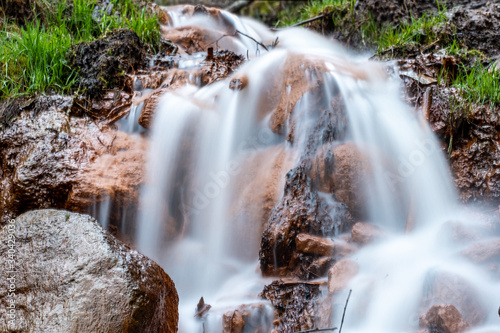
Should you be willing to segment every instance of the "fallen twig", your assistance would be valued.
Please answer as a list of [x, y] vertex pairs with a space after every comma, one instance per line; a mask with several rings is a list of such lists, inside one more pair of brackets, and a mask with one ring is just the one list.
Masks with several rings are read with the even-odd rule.
[[345, 305], [342, 318], [341, 323], [340, 330], [339, 328], [339, 333], [341, 333], [343, 325], [345, 314], [349, 299], [350, 299], [350, 296], [352, 292], [352, 288], [350, 291], [349, 289], [349, 292]]
[[330, 331], [334, 331], [338, 329], [335, 327], [331, 328], [327, 328], [319, 329], [319, 328], [307, 330], [296, 332], [294, 333], [304, 333], [315, 332]]
[[215, 43], [218, 48], [218, 42], [222, 39], [226, 37], [234, 37], [238, 34], [242, 35], [250, 39], [256, 43], [258, 45], [262, 47], [267, 51], [269, 51], [269, 49], [262, 43], [258, 41], [252, 37], [238, 30], [237, 30], [232, 34], [225, 34], [213, 42], [207, 45], [208, 46], [209, 46]]

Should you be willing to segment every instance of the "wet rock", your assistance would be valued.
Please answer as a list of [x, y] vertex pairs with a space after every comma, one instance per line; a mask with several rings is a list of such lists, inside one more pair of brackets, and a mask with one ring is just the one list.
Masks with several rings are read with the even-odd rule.
[[327, 256], [331, 256], [333, 254], [334, 244], [331, 240], [316, 236], [305, 234], [298, 234], [295, 240], [297, 251], [307, 254]]
[[[333, 149], [333, 172], [331, 178], [331, 186], [330, 191], [336, 200], [347, 205], [353, 217], [357, 219], [361, 219], [366, 217], [366, 201], [364, 196], [365, 190], [364, 186], [369, 167], [368, 160], [353, 143], [348, 143], [338, 146]], [[328, 172], [329, 168], [325, 167], [324, 172]], [[323, 161], [329, 160], [324, 156]]]
[[334, 294], [346, 288], [348, 284], [353, 277], [357, 275], [358, 271], [358, 264], [352, 260], [348, 260], [344, 259], [336, 263], [333, 267], [329, 269], [328, 274], [328, 291], [330, 294]]
[[70, 67], [80, 70], [78, 78], [80, 87], [85, 90], [86, 95], [93, 97], [98, 97], [102, 95], [105, 89], [112, 89], [115, 87], [121, 87], [124, 83], [125, 73], [132, 69], [140, 67], [144, 58], [144, 51], [143, 46], [139, 38], [133, 30], [117, 29], [111, 33], [106, 37], [90, 42], [83, 42], [76, 45], [72, 48], [68, 56]]
[[[3, 253], [7, 253], [7, 241], [8, 233], [3, 232], [12, 225], [15, 231], [16, 242], [15, 257], [19, 265], [14, 273], [15, 285], [16, 322], [14, 328], [8, 328], [5, 321], [0, 322], [0, 331], [5, 332], [63, 332], [78, 331], [95, 332], [176, 332], [178, 319], [178, 296], [173, 282], [163, 270], [153, 261], [124, 245], [104, 231], [95, 220], [88, 216], [55, 210], [42, 210], [24, 213], [2, 230], [0, 246]], [[9, 299], [6, 280], [2, 279], [0, 286], [0, 307], [3, 313], [7, 313]], [[7, 256], [1, 256], [2, 267], [7, 267]]]
[[269, 332], [272, 326], [273, 312], [270, 306], [261, 303], [259, 304], [247, 304], [239, 306], [236, 310], [225, 313], [223, 317], [223, 333], [234, 333], [257, 332]]
[[446, 272], [439, 271], [435, 272], [430, 272], [427, 276], [424, 284], [423, 297], [421, 301], [420, 307], [424, 312], [433, 305], [440, 304], [452, 304], [463, 316], [467, 323], [474, 326], [478, 326], [482, 324], [486, 318], [486, 311], [481, 303], [479, 295], [475, 290], [474, 285], [460, 276]]
[[144, 169], [146, 157], [144, 153], [148, 148], [147, 140], [141, 137], [132, 137], [123, 132], [115, 132], [112, 142], [106, 142], [108, 149], [105, 153], [95, 158], [91, 164], [81, 166], [71, 189], [65, 207], [70, 210], [82, 212], [96, 202], [101, 202], [108, 198], [121, 207], [136, 204], [139, 198], [139, 190], [144, 181]]
[[367, 223], [359, 222], [352, 227], [351, 233], [351, 238], [353, 242], [360, 245], [364, 245], [368, 244], [382, 235], [382, 232], [379, 227]]
[[308, 273], [308, 269], [313, 259], [296, 253], [296, 235], [303, 233], [324, 237], [331, 236], [349, 226], [351, 218], [344, 205], [327, 200], [312, 189], [312, 184], [304, 166], [299, 166], [287, 172], [284, 195], [278, 205], [273, 209], [261, 239], [261, 246], [259, 254], [261, 271], [264, 275], [295, 276], [304, 279], [316, 278]]
[[500, 33], [496, 28], [500, 23], [500, 3], [489, 2], [477, 8], [472, 8], [467, 6], [457, 8], [453, 13], [451, 20], [455, 27], [456, 31], [456, 37], [462, 41], [470, 49], [476, 49], [488, 56], [493, 56], [498, 54], [500, 50]]
[[275, 309], [275, 317], [273, 333], [291, 333], [315, 328], [315, 323], [318, 313], [318, 301], [322, 295], [319, 284], [297, 283], [292, 282], [288, 283], [281, 281], [276, 281], [266, 286], [260, 295], [263, 298], [269, 300]]
[[228, 77], [244, 62], [244, 58], [230, 51], [218, 51], [213, 54], [212, 59], [203, 61], [200, 65], [200, 67], [193, 70], [187, 70], [175, 69], [160, 75], [161, 84], [151, 82], [151, 76], [147, 74], [146, 87], [156, 89], [155, 91], [147, 94], [136, 101], [136, 104], [144, 100], [144, 104], [138, 123], [145, 128], [150, 128], [154, 114], [161, 98], [167, 92], [172, 91], [185, 86], [189, 84], [197, 86], [204, 86]]
[[469, 325], [463, 318], [460, 312], [452, 305], [446, 304], [432, 306], [427, 312], [427, 313], [419, 318], [419, 326], [422, 328], [426, 328], [431, 331], [436, 329], [441, 329], [445, 333], [457, 333], [462, 332], [469, 329]]
[[152, 93], [145, 96], [144, 106], [143, 106], [138, 122], [142, 127], [149, 129], [151, 126], [154, 114], [159, 103], [162, 97], [169, 89], [162, 88], [164, 89], [160, 89], [156, 90]]
[[496, 260], [500, 259], [500, 238], [496, 238], [494, 239], [486, 240], [474, 243], [461, 253], [471, 260], [477, 263], [482, 263], [487, 262], [492, 260]]

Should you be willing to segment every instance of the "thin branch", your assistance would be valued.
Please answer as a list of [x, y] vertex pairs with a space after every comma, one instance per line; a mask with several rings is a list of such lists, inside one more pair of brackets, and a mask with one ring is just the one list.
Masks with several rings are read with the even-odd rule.
[[267, 51], [269, 52], [269, 49], [262, 43], [258, 41], [252, 37], [238, 30], [237, 30], [232, 34], [225, 34], [213, 42], [207, 45], [207, 46], [211, 46], [212, 44], [216, 44], [217, 48], [218, 43], [222, 38], [229, 37], [234, 37], [238, 34], [242, 35], [250, 39], [256, 43], [258, 45], [262, 47]]
[[294, 27], [298, 27], [317, 20], [324, 18], [328, 13], [324, 13], [322, 14], [317, 16], [300, 22], [284, 28], [274, 28], [270, 29], [273, 31], [277, 31], [282, 30], [288, 28]]
[[349, 292], [345, 305], [342, 318], [341, 325], [339, 331], [339, 333], [341, 333], [343, 325], [345, 315], [347, 306], [352, 292], [352, 288], [350, 291], [349, 289]]
[[242, 31], [236, 30], [236, 34], [237, 33], [246, 37], [252, 40], [260, 46], [261, 46], [267, 51], [269, 51], [267, 47], [262, 43], [257, 41], [257, 40], [250, 36], [241, 32]]
[[335, 327], [331, 328], [327, 328], [319, 329], [319, 328], [307, 330], [296, 332], [294, 333], [302, 333], [317, 332], [330, 331], [334, 331], [338, 329]]

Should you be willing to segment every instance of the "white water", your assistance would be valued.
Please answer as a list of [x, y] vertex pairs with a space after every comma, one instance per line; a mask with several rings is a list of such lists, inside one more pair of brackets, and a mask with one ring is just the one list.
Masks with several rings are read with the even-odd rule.
[[[204, 329], [208, 332], [221, 332], [221, 314], [242, 304], [257, 302], [257, 295], [270, 280], [261, 278], [257, 269], [258, 243], [262, 229], [251, 216], [235, 219], [232, 213], [233, 202], [245, 200], [234, 186], [243, 175], [243, 167], [251, 156], [281, 147], [290, 156], [302, 157], [315, 124], [311, 114], [312, 100], [306, 93], [293, 110], [296, 123], [294, 145], [286, 143], [285, 136], [271, 133], [268, 127], [270, 109], [265, 109], [262, 100], [275, 78], [279, 78], [287, 58], [299, 54], [320, 60], [326, 66], [322, 89], [328, 102], [336, 89], [341, 93], [348, 115], [348, 141], [354, 141], [369, 157], [372, 174], [366, 182], [370, 222], [385, 228], [387, 235], [384, 241], [363, 248], [352, 258], [359, 264], [360, 272], [350, 285], [353, 291], [345, 322], [345, 332], [415, 332], [418, 328], [419, 308], [429, 276], [437, 271], [451, 273], [471, 284], [487, 317], [484, 325], [500, 331], [496, 314], [500, 283], [486, 273], [484, 269], [467, 262], [457, 254], [464, 247], [443, 232], [446, 222], [458, 220], [473, 227], [475, 223], [460, 211], [442, 152], [432, 134], [415, 113], [400, 101], [397, 87], [386, 78], [379, 67], [351, 54], [321, 37], [302, 30], [292, 30], [279, 33], [280, 47], [248, 62], [236, 75], [246, 75], [249, 79], [248, 87], [238, 92], [228, 89], [230, 79], [199, 89], [192, 87], [165, 95], [158, 109], [152, 132], [148, 183], [144, 188], [138, 228], [138, 247], [147, 255], [158, 261], [175, 282], [180, 296], [180, 332], [203, 332], [202, 323], [193, 318], [196, 304], [201, 296], [212, 306]], [[255, 23], [250, 27], [232, 16], [236, 26], [259, 39]], [[414, 222], [413, 232], [404, 234], [409, 210]], [[339, 326], [341, 311], [335, 311], [333, 326]], [[171, 14], [175, 24], [186, 24], [180, 16]], [[454, 299], [445, 297], [439, 301], [453, 303]], [[339, 295], [335, 302], [343, 301], [346, 295]], [[240, 45], [248, 50], [256, 44]]]

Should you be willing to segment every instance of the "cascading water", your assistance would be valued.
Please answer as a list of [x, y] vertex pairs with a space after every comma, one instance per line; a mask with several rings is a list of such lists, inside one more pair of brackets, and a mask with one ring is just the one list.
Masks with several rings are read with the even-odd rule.
[[[360, 271], [350, 284], [353, 291], [345, 322], [345, 332], [413, 332], [418, 330], [418, 314], [434, 302], [455, 303], [454, 294], [424, 301], [427, 286], [441, 273], [470, 286], [484, 312], [483, 325], [497, 332], [495, 295], [500, 295], [500, 283], [485, 273], [484, 268], [466, 261], [459, 254], [464, 245], [448, 236], [445, 231], [451, 220], [474, 226], [458, 206], [443, 154], [431, 132], [421, 119], [399, 100], [397, 85], [389, 80], [378, 65], [352, 55], [326, 39], [302, 30], [288, 30], [276, 34], [258, 34], [265, 29], [254, 23], [246, 25], [236, 17], [225, 14], [225, 21], [255, 38], [269, 43], [279, 36], [280, 42], [276, 48], [250, 60], [231, 78], [202, 88], [188, 87], [165, 94], [158, 108], [153, 127], [149, 166], [149, 180], [143, 190], [137, 240], [139, 249], [159, 262], [175, 282], [180, 296], [180, 332], [222, 332], [222, 314], [240, 305], [258, 302], [257, 295], [269, 279], [262, 278], [256, 269], [261, 234], [268, 216], [263, 205], [255, 204], [256, 196], [268, 195], [267, 201], [275, 205], [279, 201], [287, 171], [309, 158], [312, 150], [325, 143], [320, 137], [327, 129], [319, 123], [320, 114], [338, 114], [334, 100], [340, 98], [348, 122], [336, 121], [335, 138], [329, 145], [338, 145], [348, 141], [354, 142], [370, 163], [365, 182], [367, 215], [370, 222], [384, 229], [385, 238], [362, 249], [354, 255]], [[201, 296], [212, 306], [204, 328], [192, 315]], [[296, 89], [287, 79], [289, 68], [295, 62], [295, 70], [303, 70], [304, 87]], [[169, 13], [173, 24], [197, 24], [200, 19], [184, 20], [178, 9]], [[255, 42], [243, 39], [235, 48], [255, 51]], [[272, 309], [267, 304], [263, 322], [269, 328]], [[333, 324], [339, 325], [341, 312], [335, 311]], [[232, 82], [242, 82], [242, 89], [233, 89]], [[278, 115], [279, 105], [290, 105]], [[331, 193], [319, 193], [332, 201]]]

